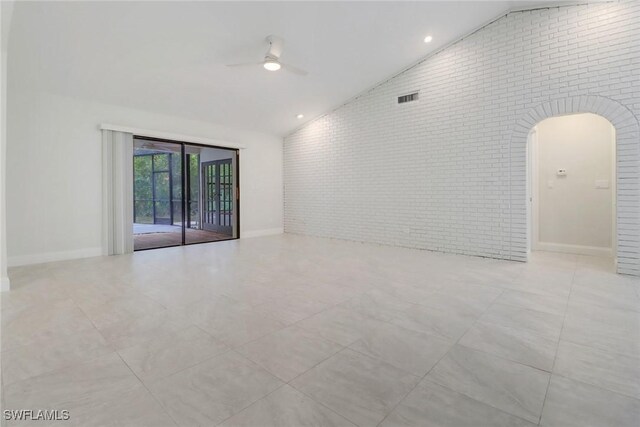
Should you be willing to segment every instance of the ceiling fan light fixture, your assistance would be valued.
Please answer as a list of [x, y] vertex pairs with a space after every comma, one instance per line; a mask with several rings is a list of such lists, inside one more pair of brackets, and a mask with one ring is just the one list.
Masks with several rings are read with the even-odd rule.
[[271, 71], [277, 71], [281, 69], [281, 65], [278, 61], [272, 60], [268, 60], [264, 62], [263, 66], [266, 70]]
[[280, 61], [281, 54], [282, 54], [283, 40], [279, 37], [272, 35], [267, 37], [266, 41], [270, 45], [265, 55], [261, 61], [257, 62], [253, 62], [233, 64], [227, 64], [227, 66], [236, 68], [241, 67], [256, 67], [261, 66], [266, 70], [275, 72], [282, 69], [289, 73], [295, 74], [299, 76], [304, 76], [308, 74], [306, 71], [293, 65], [287, 63], [283, 65]]

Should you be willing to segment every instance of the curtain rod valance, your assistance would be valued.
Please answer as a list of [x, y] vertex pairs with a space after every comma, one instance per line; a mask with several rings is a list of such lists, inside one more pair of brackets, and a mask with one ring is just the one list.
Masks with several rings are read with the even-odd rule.
[[157, 131], [103, 123], [99, 127], [100, 130], [108, 130], [120, 132], [130, 133], [134, 135], [171, 140], [189, 143], [189, 142], [236, 149], [245, 149], [246, 145], [225, 141], [201, 137], [193, 136]]

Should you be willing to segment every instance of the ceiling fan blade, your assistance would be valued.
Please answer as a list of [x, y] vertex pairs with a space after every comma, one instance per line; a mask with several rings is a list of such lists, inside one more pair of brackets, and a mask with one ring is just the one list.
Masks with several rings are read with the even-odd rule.
[[308, 72], [300, 68], [290, 65], [281, 63], [282, 67], [286, 70], [302, 76], [306, 76], [308, 73]]
[[232, 64], [228, 64], [225, 66], [230, 67], [243, 67], [252, 66], [261, 65], [264, 63], [262, 62], [253, 62], [251, 63], [244, 63]]

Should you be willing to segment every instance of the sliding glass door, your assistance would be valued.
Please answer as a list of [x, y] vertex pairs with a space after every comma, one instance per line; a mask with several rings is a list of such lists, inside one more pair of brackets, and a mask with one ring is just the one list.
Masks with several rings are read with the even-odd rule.
[[[235, 172], [237, 160], [235, 151], [215, 148], [201, 147], [199, 154], [199, 161], [190, 163], [190, 178], [187, 186], [191, 191], [192, 219], [191, 228], [187, 230], [185, 238], [187, 243], [197, 243], [211, 241], [232, 239], [237, 237], [237, 177]], [[192, 170], [197, 167], [197, 171]]]
[[134, 187], [133, 191], [134, 199], [133, 229], [134, 237], [134, 249], [137, 250], [180, 245], [182, 241], [182, 144], [153, 141], [145, 141], [134, 139]]
[[237, 150], [218, 148], [177, 142], [163, 141], [148, 138], [136, 137], [134, 141], [134, 220], [133, 229], [135, 250], [140, 250], [196, 243], [213, 242], [238, 238], [239, 205], [238, 201]]

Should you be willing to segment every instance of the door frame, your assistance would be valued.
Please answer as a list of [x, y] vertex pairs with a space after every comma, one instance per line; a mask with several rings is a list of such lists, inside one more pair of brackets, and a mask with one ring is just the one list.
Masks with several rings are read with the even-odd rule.
[[529, 132], [527, 139], [527, 192], [528, 202], [527, 211], [529, 220], [527, 224], [528, 246], [528, 254], [532, 251], [542, 251], [575, 254], [589, 256], [599, 256], [612, 257], [617, 264], [617, 181], [618, 177], [617, 164], [617, 149], [616, 128], [610, 120], [600, 114], [592, 113], [606, 119], [611, 125], [612, 134], [611, 139], [612, 143], [611, 170], [610, 182], [612, 195], [612, 233], [611, 248], [605, 248], [542, 242], [539, 238], [539, 192], [541, 184], [539, 173], [539, 155], [538, 124], [546, 119], [585, 113], [569, 113], [548, 117], [536, 123]]
[[528, 245], [527, 252], [529, 253], [538, 249], [539, 234], [538, 233], [538, 196], [537, 192], [538, 188], [538, 174], [537, 125], [531, 129], [527, 138], [527, 166], [528, 172], [527, 180], [528, 214], [527, 229]]
[[[137, 139], [141, 140], [163, 142], [177, 144], [181, 146], [182, 192], [182, 198], [181, 202], [182, 210], [182, 243], [179, 245], [165, 246], [158, 248], [152, 248], [135, 250], [135, 252], [172, 247], [193, 245], [240, 239], [241, 234], [240, 223], [240, 184], [240, 149], [234, 148], [182, 141], [163, 138], [151, 137], [133, 133], [132, 137], [133, 141]], [[235, 208], [233, 216], [234, 227], [232, 227], [233, 232], [232, 236], [227, 239], [216, 240], [215, 242], [196, 242], [186, 243], [186, 233], [185, 218], [187, 197], [185, 191], [187, 178], [185, 172], [185, 151], [186, 146], [221, 149], [229, 151], [235, 151], [235, 156], [232, 156], [232, 167], [235, 173], [235, 192], [234, 196], [235, 204]], [[134, 173], [133, 168], [131, 173]]]

